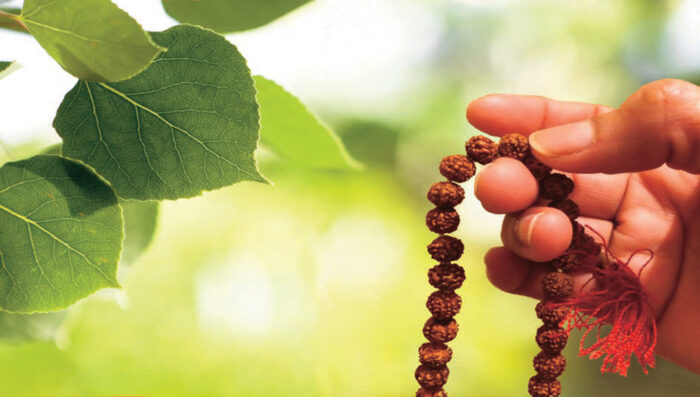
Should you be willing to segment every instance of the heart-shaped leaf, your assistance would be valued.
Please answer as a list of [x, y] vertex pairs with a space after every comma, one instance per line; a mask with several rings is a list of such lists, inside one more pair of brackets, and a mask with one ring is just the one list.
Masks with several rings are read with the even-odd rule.
[[162, 49], [155, 45], [138, 23], [125, 12], [108, 0], [25, 0], [21, 15], [16, 19], [24, 24], [39, 43], [66, 71], [83, 80], [104, 82], [124, 80], [144, 70]]
[[109, 181], [121, 198], [141, 200], [174, 199], [199, 195], [202, 191], [224, 187], [243, 180], [266, 181], [257, 169], [254, 157], [258, 139], [259, 117], [252, 77], [244, 59], [234, 46], [216, 33], [197, 27], [181, 25], [153, 35], [154, 41], [170, 49], [159, 56], [147, 70], [131, 79], [116, 83], [92, 83], [81, 81], [67, 94], [57, 113], [53, 124], [64, 142], [62, 155], [84, 161]]
[[203, 26], [224, 33], [252, 29], [266, 24], [311, 1], [308, 0], [178, 0], [163, 0], [163, 5], [167, 13], [178, 21]]
[[334, 169], [358, 169], [359, 165], [347, 152], [342, 142], [333, 131], [319, 121], [298, 99], [276, 83], [261, 76], [254, 76], [261, 116], [261, 139], [263, 144], [271, 149], [281, 156], [303, 165], [315, 168]]
[[121, 213], [116, 196], [111, 188], [84, 165], [56, 156], [39, 155], [26, 160], [8, 163], [0, 167], [0, 309], [16, 312], [43, 312], [63, 308], [101, 288], [117, 286], [116, 271], [122, 244], [123, 228]]

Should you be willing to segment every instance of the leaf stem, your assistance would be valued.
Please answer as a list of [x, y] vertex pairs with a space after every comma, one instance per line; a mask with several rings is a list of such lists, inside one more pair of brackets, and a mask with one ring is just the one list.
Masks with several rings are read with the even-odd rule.
[[21, 20], [19, 15], [7, 12], [0, 9], [0, 17], [5, 18], [0, 20], [0, 28], [4, 28], [26, 33], [29, 33], [27, 26]]

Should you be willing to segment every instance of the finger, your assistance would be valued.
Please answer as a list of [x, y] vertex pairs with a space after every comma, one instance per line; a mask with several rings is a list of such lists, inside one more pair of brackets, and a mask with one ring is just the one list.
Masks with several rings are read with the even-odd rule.
[[[552, 271], [550, 265], [543, 263], [536, 263], [516, 255], [505, 247], [497, 247], [488, 251], [484, 259], [487, 271], [487, 277], [494, 286], [507, 292], [542, 299], [541, 279], [546, 273]], [[614, 226], [612, 222], [592, 218], [580, 217], [576, 220], [583, 225], [591, 227], [602, 236], [605, 242], [609, 243]], [[593, 287], [595, 285], [589, 282], [590, 274], [573, 274], [576, 292]], [[595, 235], [596, 241], [601, 242]]]
[[[545, 200], [537, 201], [538, 189], [538, 183], [527, 168], [520, 162], [510, 158], [498, 158], [479, 172], [475, 178], [474, 191], [475, 196], [487, 211], [498, 214], [514, 213], [522, 210], [537, 202], [544, 206], [549, 202]], [[574, 174], [569, 176], [575, 181], [575, 187], [570, 197], [579, 205], [581, 215], [591, 217], [610, 220], [614, 219], [626, 189], [629, 173], [611, 175], [601, 174]]]
[[475, 181], [474, 194], [486, 210], [493, 213], [501, 214], [518, 212], [528, 207], [537, 199], [538, 191], [538, 186], [537, 182], [528, 169], [519, 161], [509, 158], [498, 158], [479, 172]]
[[[516, 255], [504, 247], [497, 247], [489, 250], [486, 254], [484, 260], [486, 267], [487, 277], [492, 284], [498, 288], [506, 292], [530, 297], [541, 300], [543, 296], [541, 281], [544, 276], [553, 270], [548, 264], [540, 263], [534, 263]], [[572, 276], [574, 280], [574, 293], [591, 288], [595, 285], [589, 282], [591, 275], [584, 273], [574, 273]]]
[[606, 220], [614, 220], [624, 197], [628, 182], [629, 174], [624, 173], [620, 174], [576, 174], [570, 175], [576, 186], [569, 197], [579, 205], [580, 215], [588, 217]]
[[534, 263], [516, 255], [504, 247], [497, 247], [489, 250], [486, 254], [484, 259], [487, 277], [492, 284], [503, 291], [511, 293], [519, 293], [527, 296], [536, 297], [537, 292], [542, 293], [535, 288], [530, 288], [535, 284], [532, 280], [540, 277], [545, 273], [545, 269], [542, 265]]
[[[625, 194], [628, 181], [630, 174], [626, 173], [618, 174], [576, 174], [564, 173], [574, 181], [574, 189], [568, 198], [574, 201], [579, 207], [580, 215], [588, 217], [606, 220], [614, 220]], [[552, 201], [542, 198], [538, 198], [533, 205], [546, 206]]]
[[548, 207], [531, 207], [519, 213], [505, 216], [502, 227], [501, 238], [505, 246], [516, 254], [527, 259], [538, 262], [548, 261], [562, 254], [570, 245], [572, 234], [572, 225], [568, 217], [561, 211]]
[[600, 172], [609, 173], [632, 172], [654, 169], [665, 163], [674, 168], [700, 174], [700, 87], [680, 80], [666, 79], [647, 84], [628, 98], [618, 110], [606, 113], [587, 120], [540, 130], [532, 134], [529, 139], [532, 150], [537, 158], [553, 168], [571, 172], [586, 173]]
[[613, 109], [602, 105], [597, 105], [575, 102], [568, 102], [558, 101], [539, 96], [492, 94], [477, 99], [468, 104], [466, 113], [468, 121], [476, 128], [491, 135], [500, 136], [511, 133], [526, 135], [541, 129], [588, 119]]

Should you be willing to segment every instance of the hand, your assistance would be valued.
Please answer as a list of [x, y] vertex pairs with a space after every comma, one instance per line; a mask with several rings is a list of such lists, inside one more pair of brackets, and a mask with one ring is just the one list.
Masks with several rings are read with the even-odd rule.
[[[618, 110], [599, 105], [556, 101], [537, 96], [489, 95], [470, 102], [466, 112], [469, 122], [481, 131], [498, 136], [514, 132], [528, 136], [531, 149], [536, 158], [554, 169], [569, 173], [576, 185], [571, 197], [580, 207], [582, 224], [591, 226], [606, 239], [611, 252], [625, 261], [634, 250], [646, 247], [654, 251], [654, 258], [641, 274], [641, 282], [649, 292], [658, 327], [657, 354], [700, 374], [700, 175], [700, 87], [683, 81], [670, 79], [657, 81], [644, 86], [627, 99]], [[563, 212], [544, 206], [537, 198], [537, 183], [524, 165], [513, 159], [499, 158], [482, 170], [475, 181], [475, 195], [489, 212], [506, 213], [501, 234], [504, 247], [492, 248], [485, 257], [488, 278], [495, 286], [508, 292], [541, 298], [539, 279], [547, 270], [544, 265], [533, 263], [549, 260], [559, 255], [569, 246], [572, 227]], [[649, 256], [639, 255], [629, 265], [636, 273]], [[578, 288], [590, 277], [575, 275]]]

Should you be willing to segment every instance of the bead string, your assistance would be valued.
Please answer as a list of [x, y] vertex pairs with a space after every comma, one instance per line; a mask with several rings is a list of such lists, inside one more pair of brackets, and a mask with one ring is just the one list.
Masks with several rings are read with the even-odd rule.
[[439, 171], [448, 181], [435, 182], [430, 188], [427, 195], [428, 200], [436, 206], [426, 214], [426, 224], [430, 230], [440, 235], [428, 245], [428, 253], [439, 263], [428, 271], [428, 282], [438, 290], [429, 295], [426, 305], [432, 315], [423, 326], [423, 334], [428, 341], [419, 347], [419, 365], [415, 372], [415, 378], [421, 386], [415, 397], [447, 397], [443, 388], [449, 375], [447, 364], [452, 359], [452, 350], [445, 344], [457, 337], [458, 325], [454, 318], [461, 308], [461, 298], [455, 292], [465, 280], [464, 268], [454, 262], [463, 255], [464, 245], [460, 240], [447, 234], [456, 231], [461, 219], [454, 208], [464, 200], [465, 191], [458, 183], [464, 183], [476, 174], [475, 163], [488, 164], [498, 157], [509, 157], [523, 162], [539, 183], [539, 197], [549, 201], [548, 205], [565, 213], [571, 219], [573, 231], [572, 243], [566, 252], [548, 263], [553, 269], [542, 278], [543, 301], [537, 303], [535, 311], [544, 324], [537, 330], [536, 341], [542, 351], [534, 357], [533, 364], [536, 374], [529, 380], [528, 391], [532, 397], [558, 397], [561, 392], [561, 385], [557, 378], [565, 371], [566, 361], [561, 353], [568, 340], [568, 333], [561, 325], [571, 310], [562, 304], [573, 292], [573, 280], [569, 273], [585, 261], [598, 257], [600, 247], [576, 220], [579, 214], [579, 206], [572, 200], [567, 198], [574, 188], [574, 182], [564, 174], [554, 173], [531, 154], [527, 138], [518, 134], [509, 134], [502, 137], [497, 144], [485, 136], [474, 136], [465, 143], [466, 155], [450, 155], [441, 160]]

